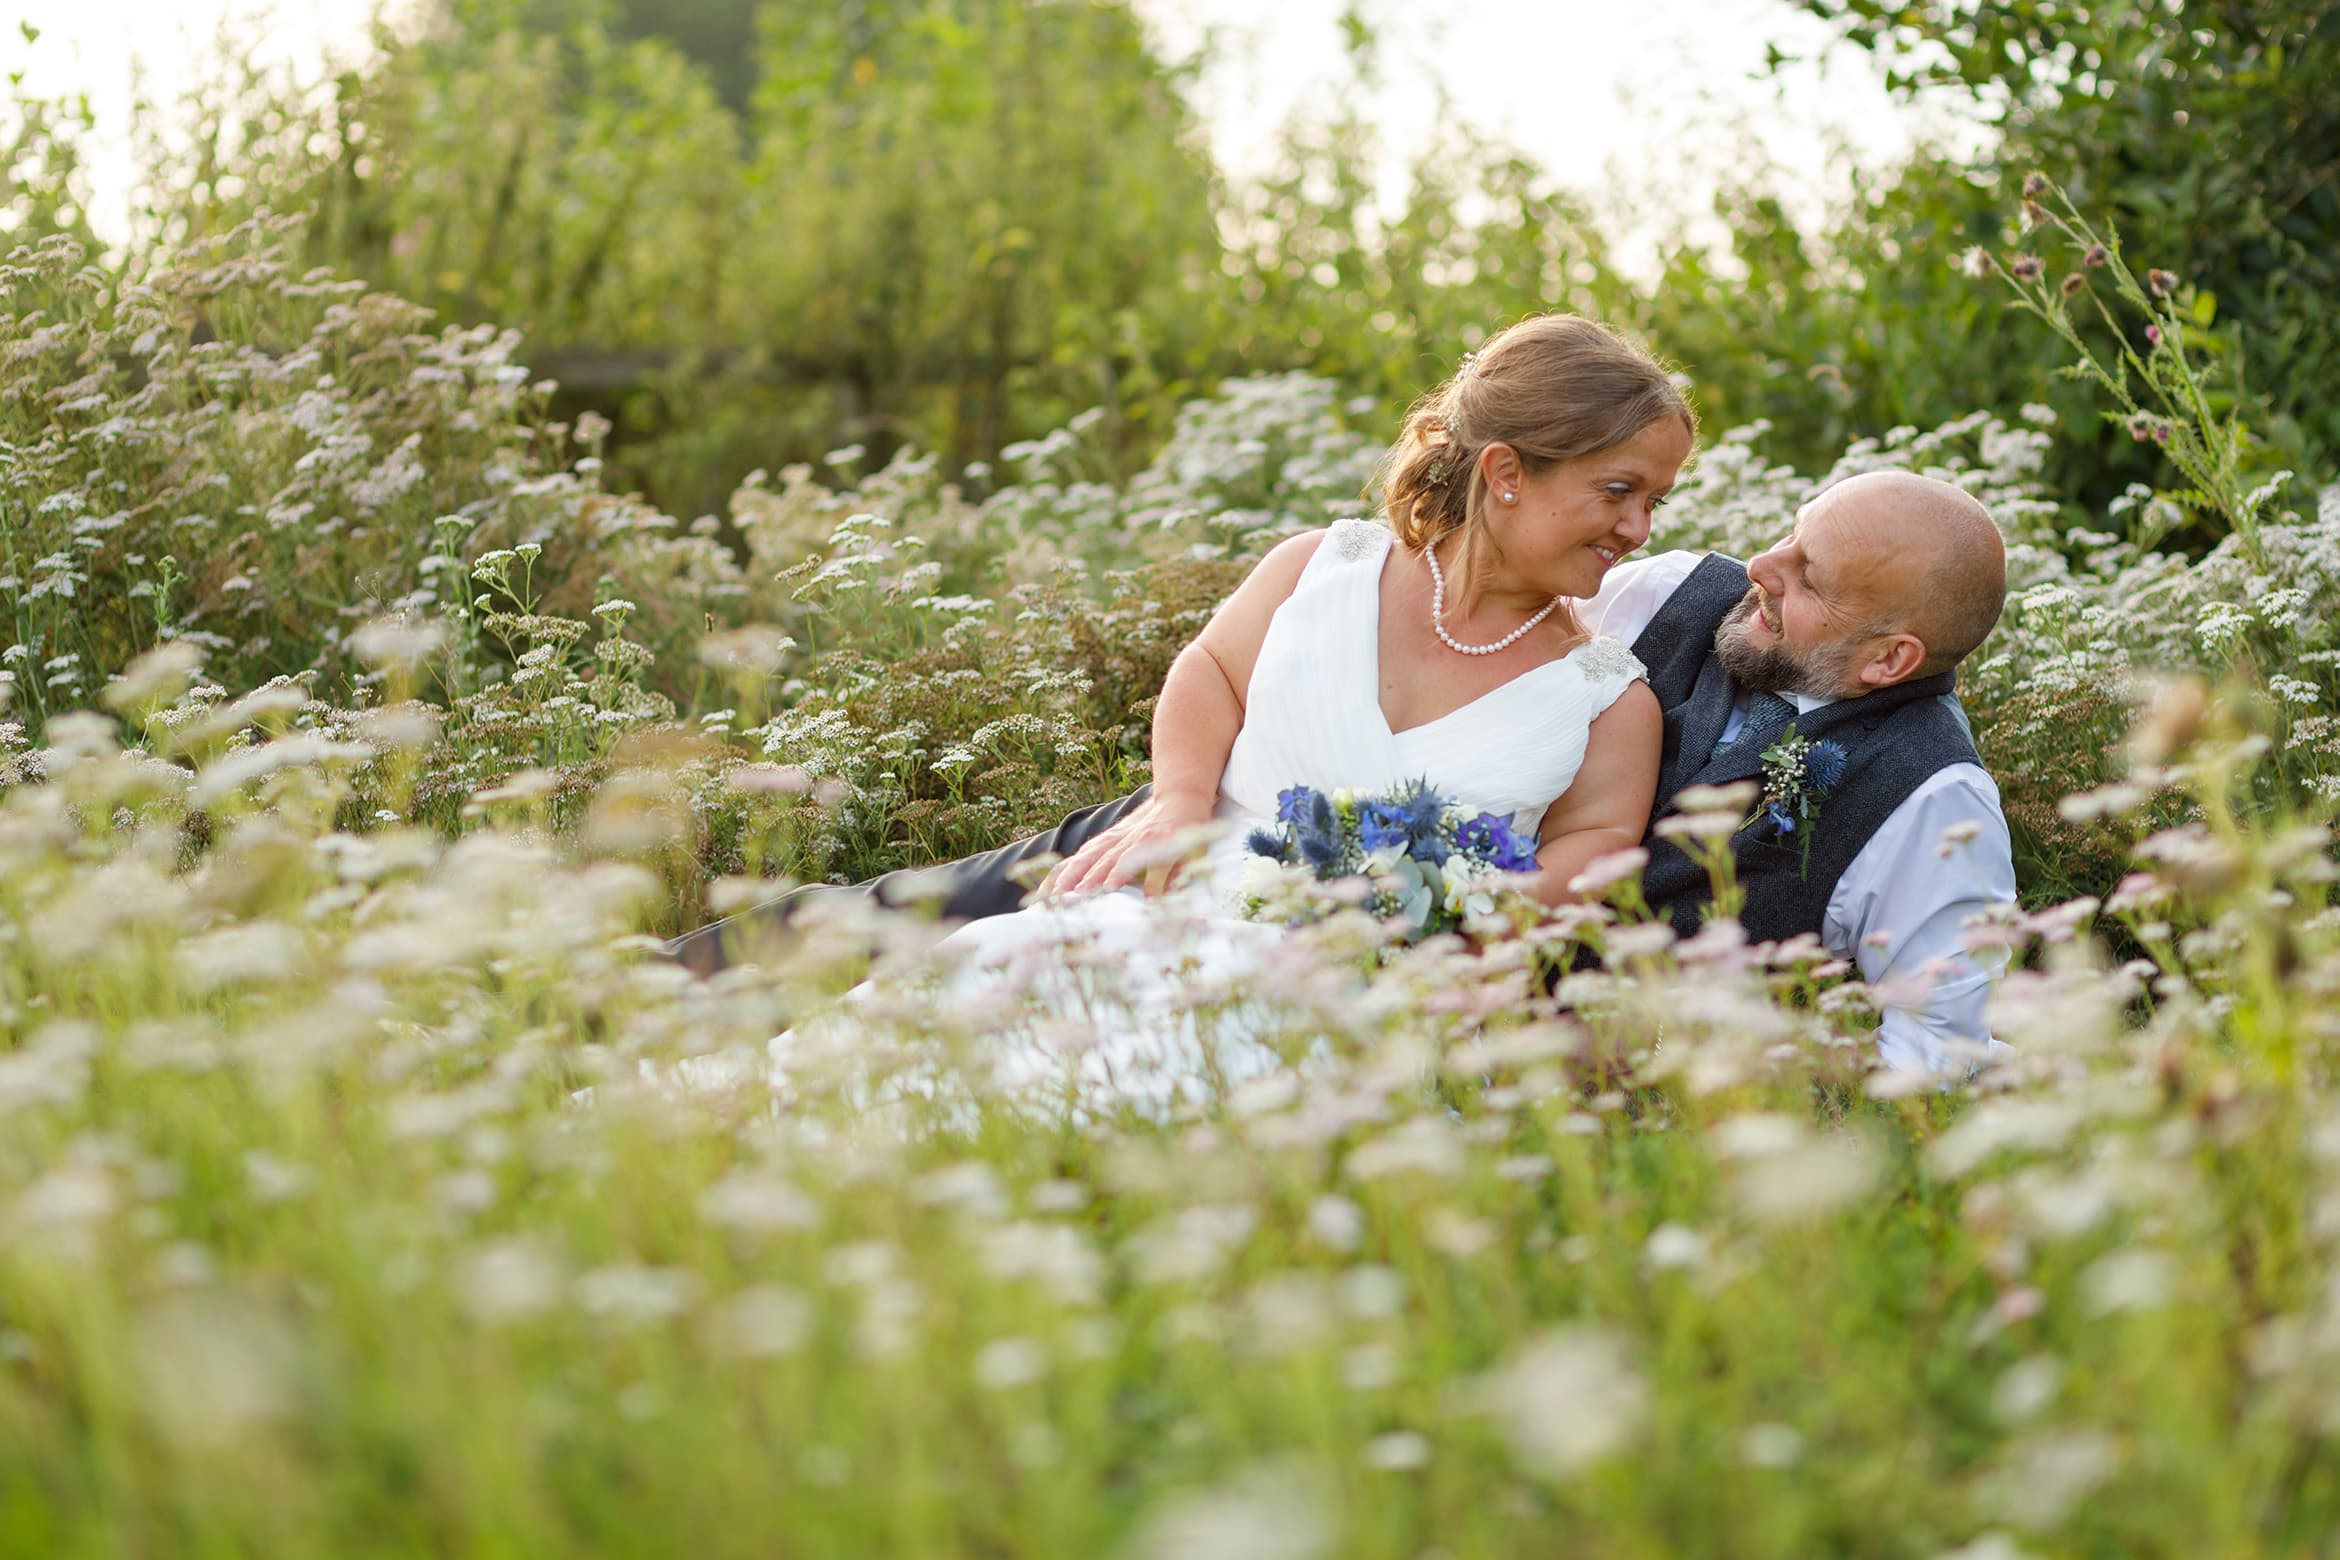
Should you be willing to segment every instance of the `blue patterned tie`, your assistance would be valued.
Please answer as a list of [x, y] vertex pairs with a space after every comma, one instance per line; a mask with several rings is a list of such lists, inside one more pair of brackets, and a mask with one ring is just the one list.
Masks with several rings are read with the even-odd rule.
[[1797, 709], [1791, 701], [1775, 693], [1755, 694], [1751, 699], [1744, 719], [1736, 735], [1728, 743], [1718, 739], [1708, 758], [1708, 764], [1749, 751], [1760, 752], [1796, 717]]

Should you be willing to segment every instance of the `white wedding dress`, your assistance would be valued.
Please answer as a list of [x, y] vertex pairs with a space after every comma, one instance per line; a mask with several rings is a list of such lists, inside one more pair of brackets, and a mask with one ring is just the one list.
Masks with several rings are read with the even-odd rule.
[[[1126, 1105], [1157, 1113], [1175, 1099], [1242, 1082], [1282, 1064], [1278, 1053], [1248, 1033], [1239, 1008], [1198, 1023], [1193, 1009], [1253, 984], [1283, 931], [1241, 918], [1236, 894], [1252, 830], [1274, 824], [1279, 791], [1295, 785], [1377, 791], [1419, 778], [1467, 806], [1506, 817], [1532, 839], [1549, 804], [1569, 788], [1584, 757], [1590, 725], [1644, 670], [1624, 645], [1597, 635], [1564, 657], [1542, 664], [1429, 723], [1393, 733], [1379, 707], [1379, 585], [1395, 536], [1378, 520], [1336, 521], [1268, 626], [1249, 685], [1245, 716], [1222, 776], [1215, 817], [1222, 831], [1168, 894], [1150, 900], [1137, 888], [1058, 899], [958, 927], [938, 948], [952, 959], [943, 998], [965, 1003], [1012, 993], [1052, 1013], [1050, 1023], [1003, 1028], [990, 1059], [1003, 1085], [1102, 1107]], [[772, 1057], [785, 1071], [788, 1036], [782, 1036]], [[852, 1002], [829, 1020], [850, 1022]]]

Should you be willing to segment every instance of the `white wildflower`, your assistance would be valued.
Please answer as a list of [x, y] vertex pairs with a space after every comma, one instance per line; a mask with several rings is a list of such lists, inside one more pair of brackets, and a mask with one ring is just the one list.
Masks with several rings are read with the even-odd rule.
[[2056, 1527], [2071, 1507], [2104, 1484], [2117, 1472], [2121, 1459], [2119, 1444], [2104, 1432], [2085, 1429], [2041, 1431], [2015, 1444], [1983, 1483], [1979, 1492], [1981, 1505], [2003, 1519], [2038, 1532]]
[[719, 1352], [749, 1358], [767, 1358], [794, 1352], [804, 1347], [814, 1331], [816, 1314], [810, 1301], [797, 1291], [768, 1283], [740, 1291], [717, 1306], [709, 1319], [712, 1341]]
[[1740, 1458], [1749, 1466], [1778, 1470], [1792, 1467], [1801, 1460], [1804, 1444], [1803, 1436], [1791, 1426], [1775, 1422], [1764, 1422], [1749, 1426], [1741, 1432], [1739, 1440]]
[[701, 1195], [700, 1211], [708, 1221], [726, 1227], [759, 1234], [816, 1228], [821, 1216], [818, 1203], [786, 1179], [763, 1171], [738, 1169], [711, 1184]]
[[1622, 1340], [1602, 1327], [1582, 1326], [1551, 1331], [1538, 1338], [1482, 1379], [1468, 1396], [1481, 1411], [1495, 1414], [1503, 1423], [1516, 1456], [1531, 1472], [1567, 1476], [1617, 1451], [1639, 1433], [1648, 1412], [1649, 1388], [1630, 1362]]
[[573, 1286], [576, 1303], [587, 1314], [617, 1326], [642, 1327], [665, 1321], [688, 1310], [698, 1296], [698, 1275], [688, 1269], [616, 1263], [579, 1274]]
[[1819, 1137], [1793, 1118], [1771, 1115], [1744, 1115], [1721, 1122], [1709, 1133], [1718, 1157], [1732, 1164], [1730, 1188], [1739, 1206], [1758, 1222], [1777, 1223], [1823, 1216], [1864, 1197], [1883, 1170], [1878, 1153], [1866, 1140], [1841, 1132]]
[[562, 1295], [563, 1267], [547, 1247], [529, 1237], [508, 1237], [489, 1242], [466, 1254], [456, 1268], [457, 1296], [476, 1321], [493, 1324], [516, 1321], [541, 1313], [556, 1304]]
[[2052, 1356], [2041, 1354], [2019, 1360], [2002, 1374], [1992, 1390], [1992, 1410], [2002, 1422], [2011, 1425], [2025, 1423], [2035, 1418], [2053, 1403], [2061, 1389], [2064, 1373], [2062, 1365]]
[[2158, 1309], [2170, 1303], [2178, 1287], [2179, 1271], [2176, 1261], [2166, 1253], [2148, 1248], [2131, 1248], [2112, 1252], [2098, 1259], [2080, 1274], [2080, 1285], [2090, 1311], [2099, 1316], [2122, 1311]]
[[313, 1182], [313, 1175], [306, 1167], [290, 1163], [262, 1150], [247, 1150], [243, 1157], [243, 1169], [255, 1200], [265, 1204], [276, 1204], [292, 1200], [305, 1193]]
[[2078, 1107], [2056, 1100], [2015, 1098], [1989, 1101], [1976, 1107], [1935, 1139], [1926, 1152], [1933, 1173], [1948, 1179], [1961, 1179], [1994, 1155], [2009, 1150], [2044, 1152], [2060, 1147], [2081, 1124]]
[[1129, 1549], [1133, 1560], [1310, 1560], [1333, 1554], [1338, 1536], [1330, 1492], [1310, 1468], [1268, 1464], [1211, 1488], [1171, 1496], [1143, 1517]]
[[1247, 1204], [1199, 1205], [1162, 1218], [1132, 1236], [1123, 1246], [1142, 1281], [1153, 1283], [1197, 1282], [1212, 1276], [1250, 1235], [1257, 1222], [1257, 1212]]
[[1665, 1223], [1653, 1230], [1644, 1245], [1644, 1260], [1654, 1270], [1693, 1269], [1704, 1265], [1709, 1255], [1708, 1241], [1701, 1232], [1678, 1223]]
[[1064, 1304], [1079, 1306], [1095, 1305], [1102, 1296], [1107, 1266], [1086, 1235], [1072, 1226], [1018, 1220], [984, 1232], [976, 1248], [978, 1259], [990, 1275], [1004, 1281], [1030, 1280], [1042, 1286]]
[[255, 1303], [221, 1290], [171, 1293], [138, 1314], [130, 1356], [141, 1388], [136, 1401], [168, 1437], [190, 1447], [213, 1446], [254, 1426], [286, 1416], [293, 1407], [298, 1344], [285, 1324]]
[[126, 712], [175, 698], [203, 662], [202, 648], [186, 640], [169, 640], [132, 659], [121, 675], [108, 684], [101, 698], [108, 708]]
[[976, 1383], [987, 1390], [1002, 1391], [1029, 1384], [1040, 1379], [1047, 1371], [1047, 1356], [1039, 1343], [1028, 1337], [1017, 1336], [991, 1340], [978, 1349], [972, 1363], [972, 1374]]
[[1465, 1150], [1443, 1118], [1426, 1115], [1415, 1117], [1351, 1150], [1344, 1165], [1349, 1178], [1363, 1182], [1408, 1173], [1444, 1178], [1460, 1174], [1465, 1164]]
[[1411, 1431], [1392, 1431], [1375, 1437], [1361, 1450], [1361, 1460], [1368, 1469], [1385, 1472], [1403, 1472], [1417, 1470], [1427, 1466], [1432, 1456], [1432, 1445], [1426, 1437]]
[[445, 643], [445, 630], [439, 623], [386, 618], [367, 623], [352, 634], [348, 642], [351, 651], [364, 663], [378, 669], [408, 669], [421, 664], [442, 649]]

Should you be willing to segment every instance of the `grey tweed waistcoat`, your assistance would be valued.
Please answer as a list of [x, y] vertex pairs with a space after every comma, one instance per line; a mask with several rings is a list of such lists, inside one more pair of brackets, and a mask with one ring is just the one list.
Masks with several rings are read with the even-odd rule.
[[[1741, 919], [1751, 940], [1774, 942], [1802, 933], [1818, 934], [1837, 881], [1879, 827], [1929, 776], [1953, 763], [1980, 763], [1948, 672], [1814, 709], [1794, 722], [1801, 737], [1836, 741], [1847, 753], [1844, 775], [1826, 795], [1811, 831], [1808, 857], [1799, 839], [1777, 840], [1761, 825], [1739, 831], [1732, 842], [1738, 880], [1747, 892]], [[1654, 823], [1674, 811], [1673, 799], [1686, 787], [1761, 778], [1761, 753], [1755, 746], [1709, 758], [1737, 695], [1714, 650], [1715, 632], [1750, 584], [1743, 564], [1710, 554], [1671, 596], [1633, 644], [1663, 711], [1663, 747]], [[1645, 837], [1644, 896], [1685, 935], [1697, 929], [1711, 890], [1706, 874], [1689, 856], [1653, 832]]]

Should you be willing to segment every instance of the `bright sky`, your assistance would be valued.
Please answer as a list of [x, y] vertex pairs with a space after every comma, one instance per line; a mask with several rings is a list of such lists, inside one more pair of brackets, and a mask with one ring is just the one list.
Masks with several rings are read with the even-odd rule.
[[[1848, 49], [1775, 82], [1758, 78], [1768, 42], [1792, 53], [1815, 53], [1825, 31], [1779, 0], [1369, 0], [1365, 12], [1383, 34], [1383, 86], [1368, 109], [1386, 133], [1389, 184], [1428, 138], [1442, 84], [1462, 117], [1523, 147], [1567, 186], [1598, 193], [1613, 237], [1656, 226], [1664, 213], [1702, 207], [1718, 170], [1743, 166], [1756, 148], [1778, 167], [1786, 194], [1808, 213], [1842, 194], [1839, 146], [1866, 162], [1889, 161], [1930, 129], [1973, 140], [1948, 106], [1893, 103], [1869, 59]], [[169, 101], [189, 80], [224, 20], [266, 17], [265, 26], [238, 29], [271, 57], [306, 62], [365, 46], [368, 0], [16, 0], [12, 9], [44, 34], [29, 50], [11, 27], [0, 41], [0, 65], [24, 70], [31, 91], [88, 90], [100, 120], [93, 219], [110, 238], [122, 233], [132, 172], [129, 147], [120, 134], [139, 72], [149, 93]], [[1259, 171], [1271, 151], [1274, 128], [1295, 111], [1325, 110], [1346, 73], [1337, 23], [1342, 0], [1137, 0], [1173, 53], [1183, 54], [1215, 29], [1226, 59], [1204, 82], [1200, 104], [1224, 167], [1236, 173]]]

